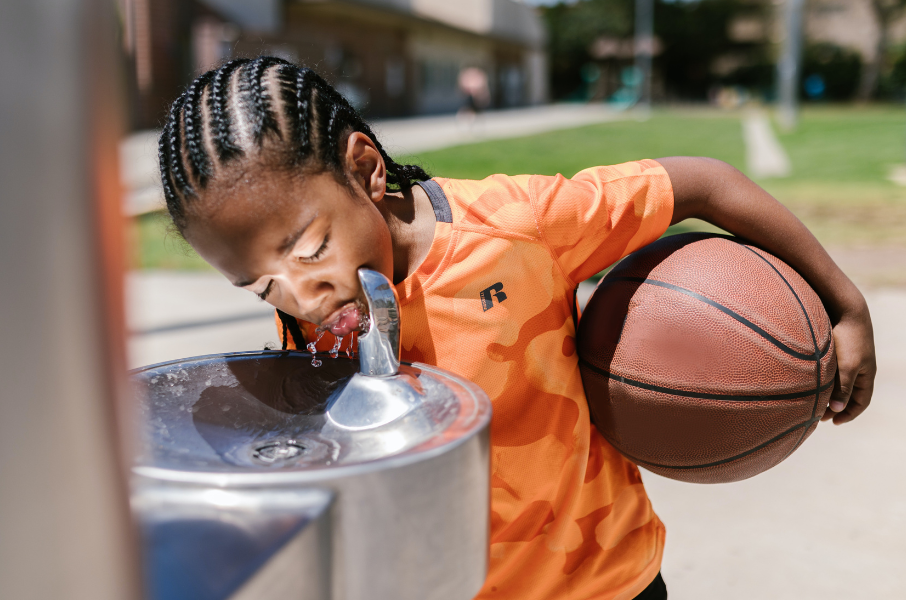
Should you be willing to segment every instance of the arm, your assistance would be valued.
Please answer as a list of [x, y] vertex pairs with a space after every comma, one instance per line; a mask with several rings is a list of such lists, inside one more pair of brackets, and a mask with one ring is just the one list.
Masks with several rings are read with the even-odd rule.
[[857, 288], [839, 268], [812, 234], [790, 211], [739, 171], [723, 162], [706, 158], [672, 157], [657, 159], [667, 172], [674, 190], [674, 205], [673, 224], [688, 218], [699, 218], [755, 243], [783, 260], [800, 273], [821, 298], [831, 319], [838, 363], [837, 376], [826, 419], [832, 418], [836, 425], [852, 420], [867, 408], [872, 396], [876, 367], [872, 325], [866, 302]]

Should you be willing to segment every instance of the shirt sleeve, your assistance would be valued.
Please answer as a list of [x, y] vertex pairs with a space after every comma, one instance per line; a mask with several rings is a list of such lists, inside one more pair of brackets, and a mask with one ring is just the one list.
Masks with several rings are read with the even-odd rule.
[[568, 179], [562, 176], [550, 177], [532, 176], [530, 188], [535, 218], [542, 237], [566, 276], [574, 285], [603, 270], [624, 256], [658, 239], [669, 226], [673, 212], [673, 189], [665, 169], [653, 159], [616, 165], [589, 168]]

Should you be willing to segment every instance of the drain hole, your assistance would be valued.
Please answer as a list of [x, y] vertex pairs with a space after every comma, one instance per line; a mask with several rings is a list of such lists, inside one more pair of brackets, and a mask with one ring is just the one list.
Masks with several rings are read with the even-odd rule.
[[294, 440], [288, 440], [284, 441], [272, 442], [258, 447], [254, 450], [252, 455], [254, 459], [262, 463], [270, 465], [282, 463], [295, 459], [302, 455], [306, 451], [306, 447]]

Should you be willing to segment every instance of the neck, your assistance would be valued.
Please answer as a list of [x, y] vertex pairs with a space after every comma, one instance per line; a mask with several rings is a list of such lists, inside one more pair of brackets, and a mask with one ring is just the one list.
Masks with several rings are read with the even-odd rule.
[[422, 188], [416, 185], [404, 192], [387, 193], [379, 206], [390, 231], [393, 247], [393, 261], [394, 265], [393, 280], [396, 285], [416, 271], [427, 256], [434, 238], [435, 217], [430, 200]]

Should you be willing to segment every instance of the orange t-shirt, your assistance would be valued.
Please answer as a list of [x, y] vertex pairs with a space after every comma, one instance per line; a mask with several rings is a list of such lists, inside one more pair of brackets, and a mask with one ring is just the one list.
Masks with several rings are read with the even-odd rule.
[[[424, 264], [396, 287], [400, 298], [402, 360], [440, 366], [478, 384], [492, 399], [491, 529], [489, 573], [479, 600], [630, 599], [643, 590], [659, 572], [665, 531], [650, 505], [637, 468], [614, 450], [591, 424], [576, 355], [575, 290], [580, 282], [664, 234], [673, 213], [673, 192], [667, 173], [656, 161], [644, 161], [587, 169], [570, 179], [559, 176], [492, 176], [480, 181], [434, 178], [449, 204], [449, 222], [437, 221], [434, 240]], [[317, 344], [320, 352], [332, 347], [335, 338], [329, 333]], [[313, 329], [302, 322], [305, 334]]]

